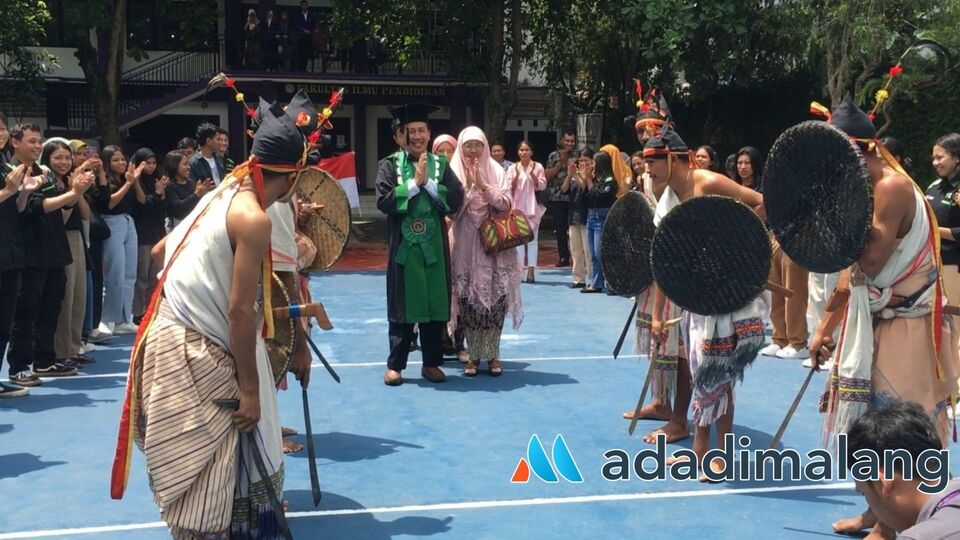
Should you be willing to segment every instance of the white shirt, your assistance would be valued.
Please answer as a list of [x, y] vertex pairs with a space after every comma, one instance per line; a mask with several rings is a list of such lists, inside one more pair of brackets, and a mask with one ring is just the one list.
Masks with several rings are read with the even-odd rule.
[[204, 157], [203, 158], [209, 165], [215, 185], [219, 186], [221, 179], [219, 170], [217, 166], [216, 160], [214, 156], [208, 157], [210, 158]]

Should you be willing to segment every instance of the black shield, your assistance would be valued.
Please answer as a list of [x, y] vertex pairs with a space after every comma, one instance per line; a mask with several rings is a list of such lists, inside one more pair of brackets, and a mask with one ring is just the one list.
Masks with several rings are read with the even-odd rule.
[[785, 253], [801, 267], [813, 272], [832, 273], [850, 266], [859, 256], [867, 243], [872, 215], [872, 185], [861, 154], [852, 141], [843, 132], [824, 122], [807, 121], [790, 128], [780, 135], [769, 152], [763, 176], [764, 203], [769, 224]]
[[653, 275], [650, 266], [650, 248], [655, 229], [653, 222], [654, 213], [651, 204], [642, 193], [631, 191], [623, 195], [611, 208], [604, 223], [600, 248], [600, 257], [604, 276], [612, 289], [620, 295], [629, 296], [637, 295], [652, 283]]
[[772, 256], [771, 244], [763, 223], [752, 209], [734, 199], [717, 196], [704, 196], [690, 199], [671, 210], [661, 221], [652, 242], [651, 265], [655, 281], [668, 298], [683, 309], [702, 315], [718, 315], [732, 312], [743, 307], [762, 291], [768, 279]]

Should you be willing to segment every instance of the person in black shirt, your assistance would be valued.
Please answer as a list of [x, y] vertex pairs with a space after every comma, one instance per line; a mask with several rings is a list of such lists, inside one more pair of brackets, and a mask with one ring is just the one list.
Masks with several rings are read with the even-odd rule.
[[12, 155], [11, 145], [10, 140], [11, 140], [10, 133], [8, 129], [6, 117], [0, 112], [0, 165], [7, 163], [10, 159]]
[[[19, 188], [30, 169], [24, 165], [8, 165], [9, 158], [0, 146], [0, 177], [2, 181], [0, 188], [0, 366], [2, 366], [3, 353], [7, 350], [11, 327], [14, 319], [17, 298], [21, 284], [22, 269], [24, 264], [24, 253], [17, 206]], [[27, 389], [0, 382], [0, 397], [19, 397], [27, 394]], [[24, 130], [20, 129], [19, 137], [23, 138]], [[39, 140], [39, 127], [35, 133]], [[5, 124], [2, 130], [6, 131]]]
[[[63, 208], [72, 209], [92, 183], [94, 175], [86, 171], [77, 171], [72, 179], [72, 187], [68, 189], [64, 181], [72, 165], [72, 151], [68, 145], [60, 142], [51, 142], [43, 153], [43, 160], [48, 167], [55, 152], [59, 155], [56, 170], [62, 173], [38, 171], [42, 174], [27, 178], [21, 185], [21, 193], [28, 193], [26, 203], [19, 215], [24, 244], [25, 264], [11, 334], [11, 342], [8, 357], [11, 381], [22, 386], [40, 385], [40, 377], [54, 377], [76, 375], [76, 367], [57, 362], [54, 344], [57, 323], [64, 294], [65, 278], [64, 269], [72, 260], [64, 226]], [[26, 132], [36, 138], [24, 136], [20, 144], [15, 144], [15, 159], [31, 166], [36, 171], [35, 156], [39, 147], [39, 130]]]
[[104, 282], [103, 303], [101, 328], [115, 334], [136, 332], [137, 328], [133, 323], [132, 306], [137, 273], [138, 240], [133, 218], [135, 203], [146, 204], [146, 196], [139, 180], [146, 166], [144, 162], [135, 167], [128, 163], [121, 149], [115, 146], [107, 146], [102, 152], [101, 158], [107, 170], [109, 193], [99, 199], [101, 217], [110, 229], [110, 236], [105, 241], [103, 254]]
[[960, 134], [951, 133], [938, 139], [932, 149], [932, 164], [938, 177], [927, 189], [926, 197], [933, 209], [937, 219], [941, 241], [941, 256], [943, 268], [943, 281], [947, 298], [952, 305], [960, 302], [960, 272], [957, 267], [960, 263], [960, 247], [957, 242], [960, 237], [960, 198], [957, 193], [960, 186]]
[[[57, 361], [69, 365], [78, 366], [95, 361], [92, 357], [86, 355], [87, 349], [82, 340], [82, 332], [86, 313], [88, 288], [88, 275], [87, 252], [83, 232], [82, 221], [90, 219], [91, 210], [84, 195], [77, 199], [75, 207], [71, 209], [64, 208], [63, 213], [65, 221], [64, 228], [72, 262], [65, 266], [65, 288], [54, 342]], [[85, 159], [78, 164], [76, 145], [70, 143], [73, 153], [72, 165], [67, 163], [62, 147], [47, 140], [42, 157], [42, 162], [47, 165], [58, 181], [68, 188], [73, 188], [71, 171], [76, 170], [94, 175], [100, 165], [99, 158]]]
[[134, 204], [134, 219], [138, 242], [137, 274], [133, 300], [134, 323], [138, 325], [155, 286], [157, 273], [161, 270], [151, 255], [152, 247], [166, 235], [165, 224], [165, 204], [166, 188], [169, 182], [166, 176], [159, 174], [156, 154], [148, 148], [141, 148], [132, 156], [131, 163], [134, 168], [143, 163], [144, 167], [139, 180], [145, 196], [145, 202]]
[[572, 258], [572, 275], [573, 281], [569, 287], [583, 289], [586, 285], [586, 280], [592, 277], [593, 273], [592, 259], [587, 238], [587, 224], [586, 189], [577, 172], [577, 162], [580, 169], [592, 171], [594, 151], [588, 147], [580, 150], [576, 160], [571, 159], [568, 163], [568, 168], [560, 186], [560, 192], [568, 198], [569, 247]]
[[179, 224], [196, 206], [199, 200], [208, 192], [214, 188], [214, 183], [212, 179], [207, 179], [200, 182], [194, 182], [190, 177], [189, 159], [185, 153], [179, 150], [174, 150], [165, 155], [163, 162], [163, 174], [170, 180], [166, 189], [166, 209], [168, 217], [168, 229], [171, 230]]
[[603, 227], [605, 220], [610, 208], [616, 200], [617, 188], [617, 183], [613, 176], [612, 162], [609, 154], [605, 152], [599, 152], [594, 155], [592, 168], [581, 156], [581, 166], [576, 174], [585, 192], [587, 215], [587, 238], [590, 250], [592, 263], [592, 275], [587, 285], [581, 292], [586, 293], [602, 292], [606, 286], [600, 260], [600, 246]]

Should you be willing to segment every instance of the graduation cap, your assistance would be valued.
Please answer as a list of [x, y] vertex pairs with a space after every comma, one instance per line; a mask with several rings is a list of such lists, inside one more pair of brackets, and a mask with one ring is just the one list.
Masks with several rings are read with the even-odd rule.
[[440, 107], [422, 102], [416, 102], [389, 109], [394, 119], [393, 124], [397, 129], [410, 123], [417, 122], [421, 122], [428, 123], [429, 115], [440, 109]]
[[643, 151], [644, 158], [664, 158], [670, 154], [679, 155], [688, 155], [689, 147], [672, 128], [667, 127], [660, 134], [650, 138], [647, 142]]
[[877, 135], [877, 130], [867, 113], [860, 109], [853, 101], [852, 95], [848, 92], [843, 100], [832, 112], [830, 116], [829, 123], [842, 131], [852, 138], [870, 140], [875, 139]]

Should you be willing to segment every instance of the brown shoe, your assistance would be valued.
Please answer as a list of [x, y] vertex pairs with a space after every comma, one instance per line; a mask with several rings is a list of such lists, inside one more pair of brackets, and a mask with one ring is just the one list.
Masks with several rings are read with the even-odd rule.
[[446, 376], [444, 372], [438, 367], [424, 366], [421, 371], [421, 375], [430, 382], [439, 383], [445, 382]]
[[402, 384], [403, 380], [400, 372], [388, 368], [384, 375], [384, 384], [391, 386], [398, 386]]

